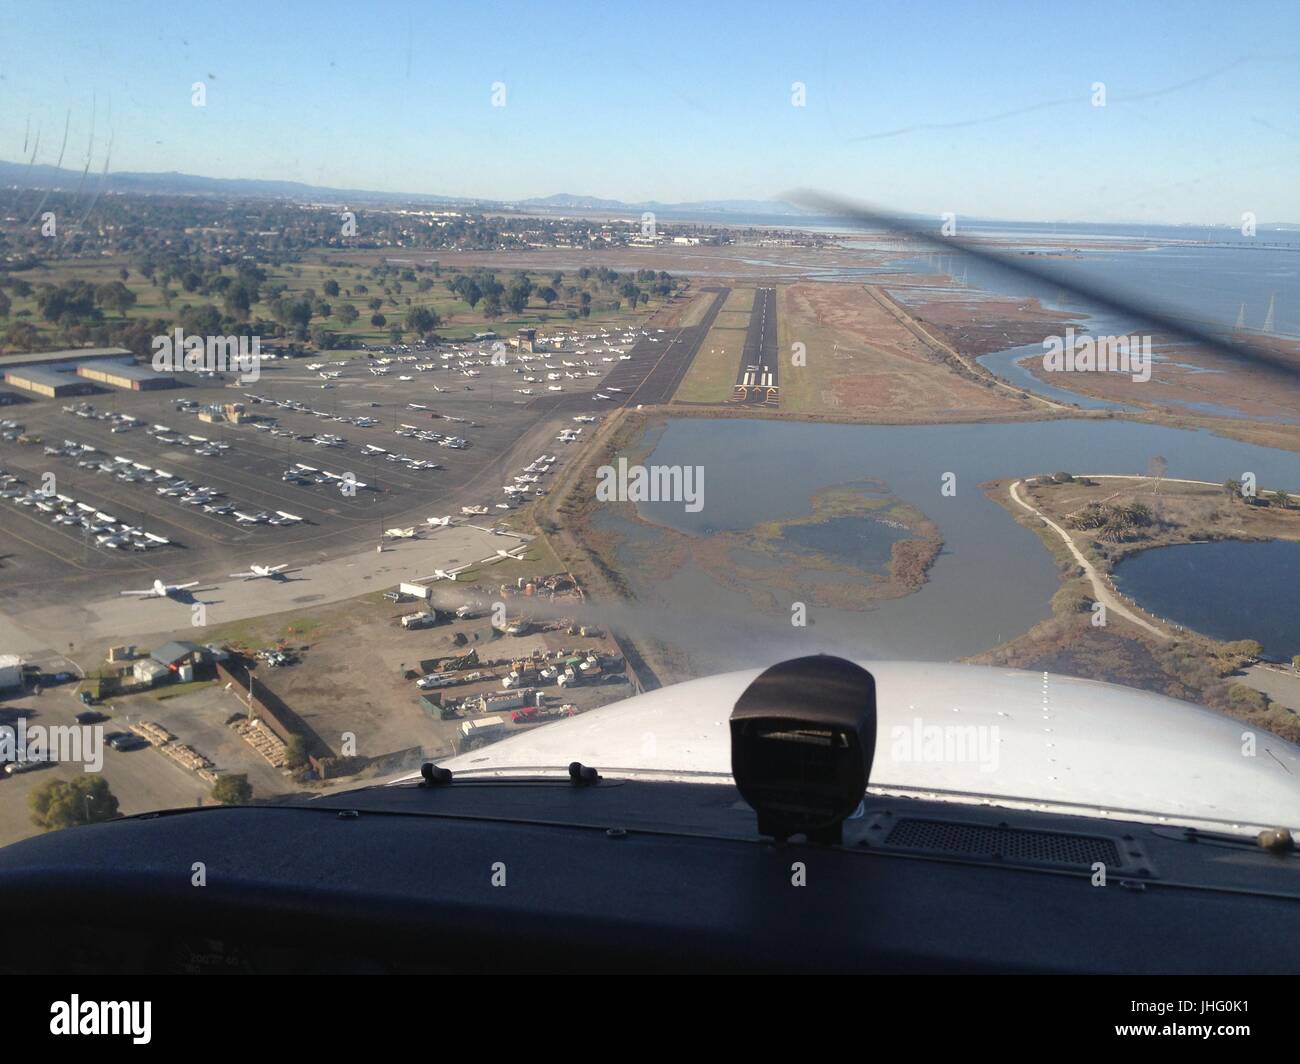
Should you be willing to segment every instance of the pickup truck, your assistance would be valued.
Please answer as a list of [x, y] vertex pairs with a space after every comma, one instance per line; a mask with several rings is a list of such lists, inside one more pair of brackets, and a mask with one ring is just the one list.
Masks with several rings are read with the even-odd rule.
[[434, 689], [474, 682], [484, 677], [480, 671], [470, 673], [431, 673], [423, 676], [416, 680], [416, 685], [421, 689]]

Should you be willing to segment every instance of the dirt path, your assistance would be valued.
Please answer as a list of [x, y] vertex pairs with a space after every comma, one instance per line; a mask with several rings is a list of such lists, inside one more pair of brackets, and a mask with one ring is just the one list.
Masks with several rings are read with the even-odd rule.
[[1095, 600], [1102, 603], [1108, 611], [1112, 611], [1160, 638], [1167, 640], [1172, 638], [1167, 632], [1139, 616], [1122, 603], [1106, 585], [1101, 575], [1082, 553], [1066, 530], [1046, 517], [1043, 513], [1021, 498], [1018, 491], [1021, 481], [1017, 480], [1009, 486], [1010, 497], [1017, 505], [1035, 515], [1062, 538], [1073, 556], [1088, 578], [1092, 587]]

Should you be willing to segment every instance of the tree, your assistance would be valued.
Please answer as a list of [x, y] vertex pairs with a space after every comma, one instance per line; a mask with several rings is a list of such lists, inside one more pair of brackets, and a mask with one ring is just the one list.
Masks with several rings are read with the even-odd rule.
[[541, 289], [539, 293], [540, 297], [548, 307], [558, 298], [558, 294], [553, 287], [548, 286]]
[[288, 768], [295, 769], [300, 768], [307, 763], [307, 750], [305, 742], [300, 735], [292, 734], [286, 744], [285, 761]]
[[412, 307], [407, 313], [405, 317], [406, 326], [422, 338], [426, 337], [437, 329], [441, 323], [438, 313], [427, 307]]
[[305, 298], [294, 299], [284, 298], [276, 301], [272, 306], [272, 313], [275, 320], [287, 330], [292, 329], [297, 339], [306, 339], [313, 314], [312, 304]]
[[223, 805], [240, 805], [247, 804], [252, 800], [253, 791], [246, 774], [223, 774], [217, 780], [212, 790], [211, 795], [214, 800]]
[[119, 280], [97, 286], [95, 293], [95, 300], [102, 306], [114, 311], [119, 315], [124, 315], [127, 309], [135, 305], [138, 297]]
[[46, 321], [68, 323], [99, 316], [95, 306], [95, 288], [86, 282], [73, 280], [59, 285], [43, 284], [37, 292], [36, 297], [38, 310]]
[[329, 279], [324, 282], [323, 287], [324, 294], [329, 297], [334, 298], [338, 297], [340, 293], [340, 287], [337, 281], [333, 279]]
[[229, 316], [239, 321], [245, 321], [248, 317], [255, 298], [243, 280], [238, 280], [224, 289], [221, 296], [223, 308]]
[[518, 284], [511, 287], [507, 294], [506, 304], [513, 314], [521, 314], [527, 306], [530, 293], [527, 287]]
[[5, 333], [4, 341], [6, 346], [17, 351], [30, 351], [34, 349], [39, 339], [39, 334], [35, 326], [27, 322], [17, 321], [10, 324]]
[[118, 816], [118, 799], [111, 793], [106, 779], [101, 775], [82, 774], [69, 781], [52, 779], [29, 793], [28, 801], [34, 823], [48, 831], [110, 820]]
[[351, 325], [358, 319], [359, 313], [356, 307], [350, 303], [345, 303], [339, 309], [337, 315], [340, 321], [346, 325]]
[[1240, 497], [1242, 485], [1240, 481], [1233, 479], [1229, 479], [1224, 481], [1223, 488], [1224, 492], [1229, 498]]
[[386, 316], [380, 313], [374, 313], [370, 319], [370, 324], [377, 328], [381, 328], [387, 324]]
[[181, 311], [179, 323], [186, 334], [200, 337], [222, 335], [222, 321], [220, 313], [215, 306], [207, 304], [196, 306], [187, 306]]
[[10, 312], [12, 304], [11, 300], [5, 292], [0, 291], [0, 317], [7, 317]]

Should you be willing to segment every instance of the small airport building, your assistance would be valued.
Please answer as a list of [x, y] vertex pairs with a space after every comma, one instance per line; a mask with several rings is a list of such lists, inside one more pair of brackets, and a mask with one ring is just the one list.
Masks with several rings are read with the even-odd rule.
[[187, 641], [171, 641], [156, 649], [147, 659], [137, 660], [132, 667], [137, 682], [152, 684], [173, 677], [181, 682], [190, 682], [195, 678], [196, 670], [200, 671], [212, 661], [213, 655], [206, 647]]

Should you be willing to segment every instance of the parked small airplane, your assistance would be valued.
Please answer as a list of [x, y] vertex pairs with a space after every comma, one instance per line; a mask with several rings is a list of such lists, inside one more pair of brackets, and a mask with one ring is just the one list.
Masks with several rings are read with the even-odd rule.
[[246, 580], [260, 578], [274, 578], [284, 570], [287, 569], [287, 565], [266, 566], [253, 564], [248, 571], [229, 574], [233, 578], [239, 577]]
[[119, 593], [123, 596], [129, 596], [153, 598], [168, 598], [176, 592], [197, 586], [198, 581], [183, 584], [169, 585], [157, 578], [153, 583], [153, 588], [146, 590], [124, 590]]
[[413, 526], [406, 528], [393, 528], [385, 530], [384, 535], [393, 538], [414, 538], [416, 534], [416, 530]]

